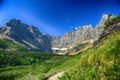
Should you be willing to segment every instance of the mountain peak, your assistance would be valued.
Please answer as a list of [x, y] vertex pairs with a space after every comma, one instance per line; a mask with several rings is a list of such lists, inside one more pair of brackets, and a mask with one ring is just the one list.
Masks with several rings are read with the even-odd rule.
[[37, 27], [26, 25], [28, 24], [23, 23], [19, 20], [15, 19], [11, 19], [6, 25], [1, 28], [3, 29], [0, 29], [0, 34], [3, 35], [4, 33], [4, 36], [7, 36], [13, 39], [17, 42], [24, 45], [25, 46], [29, 49], [31, 50], [40, 51], [50, 52], [51, 50], [50, 45], [51, 47], [51, 41], [50, 43], [51, 36], [45, 35], [42, 34]]
[[103, 14], [101, 19], [100, 22], [100, 23], [104, 23], [108, 18], [108, 14]]
[[102, 17], [108, 17], [108, 14], [103, 14]]
[[16, 24], [21, 23], [21, 21], [14, 18], [15, 19], [11, 19], [7, 24], [9, 25], [9, 23], [18, 23]]

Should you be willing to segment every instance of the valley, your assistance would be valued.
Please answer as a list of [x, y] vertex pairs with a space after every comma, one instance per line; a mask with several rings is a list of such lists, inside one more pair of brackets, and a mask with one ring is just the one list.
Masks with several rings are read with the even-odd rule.
[[[69, 33], [68, 33], [63, 37], [57, 37], [54, 41], [59, 41], [54, 44], [54, 49], [57, 48], [64, 48], [69, 47], [71, 47], [67, 45], [73, 44], [75, 48], [71, 48], [67, 53], [63, 55], [57, 54], [52, 53], [51, 47], [52, 49], [51, 40], [53, 40], [51, 36], [43, 34], [37, 29], [34, 27], [32, 27], [20, 22], [19, 20], [14, 20], [10, 21], [7, 25], [0, 29], [0, 37], [1, 35], [0, 42], [0, 80], [51, 80], [50, 78], [53, 77], [52, 79], [57, 76], [60, 77], [56, 79], [63, 80], [119, 80], [120, 78], [120, 15], [117, 16], [105, 19], [101, 19], [103, 20], [99, 22], [103, 24], [98, 24], [99, 28], [103, 27], [101, 28], [103, 29], [96, 29], [102, 31], [100, 32], [96, 31], [95, 33], [93, 27], [87, 27], [81, 28], [73, 32]], [[81, 29], [87, 31], [85, 35], [87, 36], [81, 36], [84, 38], [83, 41], [79, 41]], [[89, 41], [90, 43], [92, 38], [94, 40], [93, 41], [90, 46], [91, 47], [88, 47]], [[75, 34], [77, 34], [77, 39], [76, 41], [72, 39], [76, 39], [76, 38], [70, 38], [76, 36]], [[23, 29], [25, 33], [20, 34], [19, 30], [23, 31]], [[97, 35], [98, 35], [99, 32], [99, 36], [92, 37], [90, 36]], [[70, 44], [64, 44], [68, 41]], [[72, 51], [73, 55], [69, 55]], [[63, 45], [61, 46], [57, 47], [55, 47], [59, 45]], [[92, 29], [92, 32], [88, 31]], [[82, 51], [83, 48], [87, 48], [83, 50]], [[67, 40], [67, 41], [64, 41], [64, 39]], [[11, 29], [9, 28], [7, 27], [11, 27]], [[71, 34], [75, 35], [71, 36]]]

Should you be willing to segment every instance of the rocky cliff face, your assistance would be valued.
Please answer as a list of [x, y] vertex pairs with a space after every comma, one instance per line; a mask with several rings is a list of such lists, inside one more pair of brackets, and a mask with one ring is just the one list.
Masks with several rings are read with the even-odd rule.
[[10, 21], [4, 26], [0, 29], [0, 36], [3, 35], [1, 36], [6, 36], [10, 38], [16, 42], [17, 42], [25, 46], [30, 50], [41, 51], [47, 52], [51, 52], [52, 50], [55, 51], [55, 50], [57, 51], [61, 51], [63, 52], [76, 46], [76, 45], [87, 41], [88, 42], [92, 42], [97, 39], [98, 39], [98, 37], [103, 28], [102, 28], [104, 25], [104, 23], [108, 17], [108, 15], [104, 14], [101, 19], [99, 24], [94, 29], [92, 25], [87, 25], [80, 27], [78, 27], [78, 29], [72, 32], [69, 32], [62, 36], [56, 37], [52, 37], [49, 35], [44, 34], [39, 31], [36, 27], [32, 26], [30, 26], [21, 22], [20, 20], [13, 19]]
[[8, 22], [5, 26], [2, 27], [0, 31], [0, 35], [8, 36], [9, 37], [13, 39], [17, 42], [24, 45], [25, 46], [30, 50], [38, 51], [42, 51], [49, 52], [51, 51], [51, 36], [41, 33], [36, 27], [27, 25], [28, 24], [21, 23], [21, 22], [20, 20], [12, 19], [12, 20]]
[[54, 37], [52, 43], [53, 45], [51, 46], [55, 47], [59, 47], [60, 48], [65, 47], [72, 46], [76, 44], [83, 42], [81, 41], [90, 40], [96, 38], [94, 35], [95, 33], [94, 27], [93, 29], [92, 25], [87, 25], [83, 27], [79, 27], [76, 31], [73, 32], [69, 32], [62, 36], [58, 37]]
[[54, 37], [52, 40], [52, 49], [55, 50], [59, 50], [64, 51], [73, 47], [76, 46], [76, 45], [81, 43], [85, 41], [92, 42], [97, 39], [98, 39], [99, 35], [103, 28], [104, 24], [108, 17], [108, 15], [104, 14], [101, 19], [100, 22], [96, 27], [97, 28], [93, 28], [93, 26], [91, 25], [86, 25], [81, 27], [77, 27], [79, 28], [75, 31], [66, 33], [65, 35], [57, 37]]
[[99, 35], [103, 29], [104, 25], [104, 24], [108, 18], [108, 15], [107, 14], [103, 14], [103, 15], [99, 23], [97, 24], [95, 29], [96, 33], [96, 36], [98, 39]]

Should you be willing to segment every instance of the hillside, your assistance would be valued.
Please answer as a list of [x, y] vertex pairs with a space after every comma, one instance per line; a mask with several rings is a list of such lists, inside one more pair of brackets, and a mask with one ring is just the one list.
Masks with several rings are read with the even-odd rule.
[[0, 41], [0, 50], [9, 51], [26, 51], [28, 49], [23, 46], [17, 43], [16, 43], [9, 39], [5, 38], [1, 38]]
[[99, 39], [95, 42], [94, 47], [88, 50], [84, 51], [76, 64], [72, 67], [68, 69], [68, 70], [60, 80], [119, 80], [120, 78], [120, 71], [119, 73], [120, 69], [120, 16], [118, 16], [109, 20], [107, 20], [105, 24], [107, 24], [109, 25], [105, 25], [105, 29], [101, 35], [100, 35]]

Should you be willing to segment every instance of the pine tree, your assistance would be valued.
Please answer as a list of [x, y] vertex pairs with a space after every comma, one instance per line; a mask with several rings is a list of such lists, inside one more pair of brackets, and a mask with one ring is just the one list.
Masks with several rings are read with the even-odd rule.
[[113, 10], [111, 10], [108, 16], [108, 21], [110, 18], [113, 14]]

